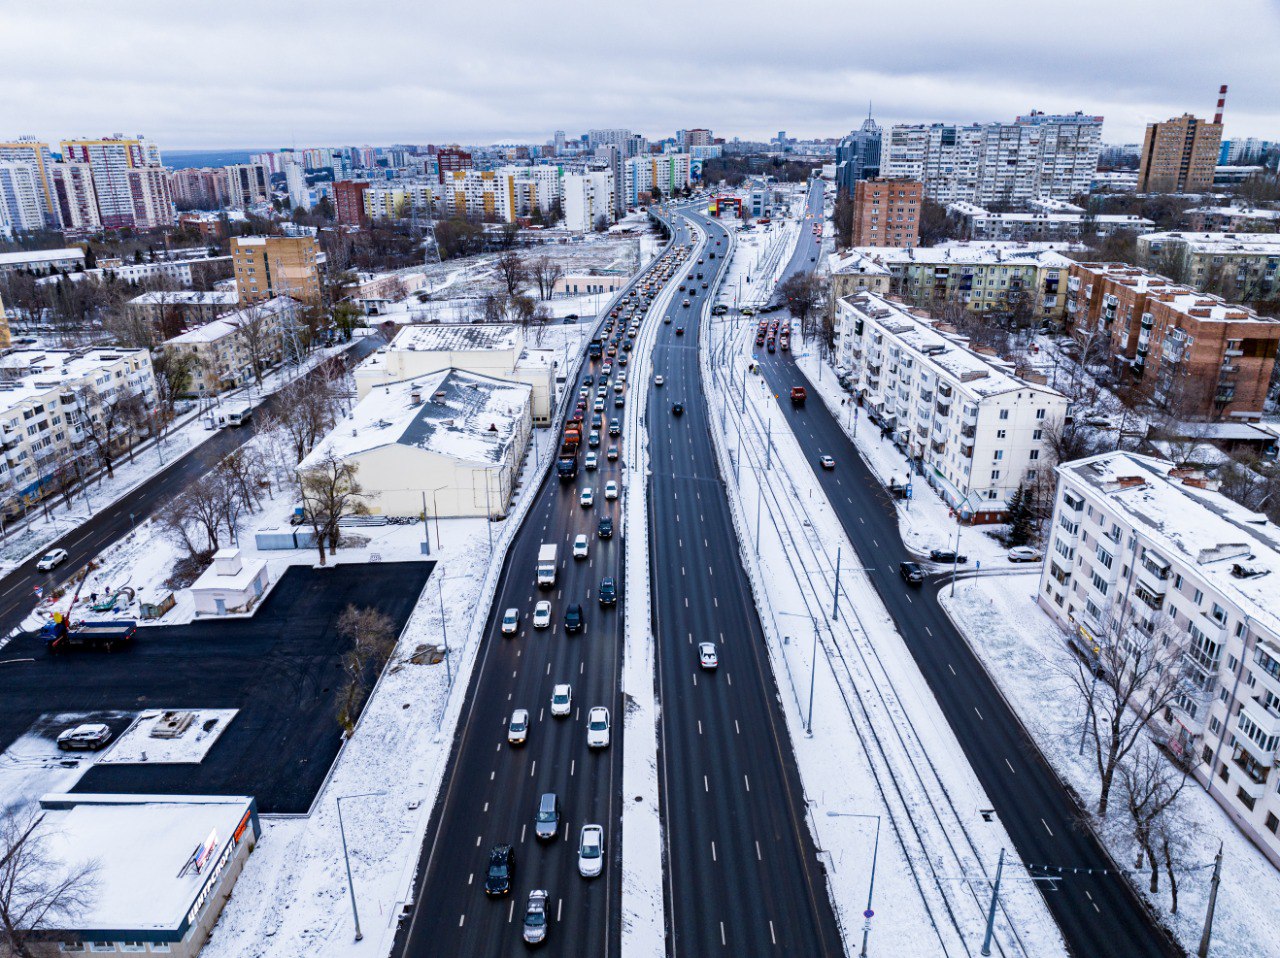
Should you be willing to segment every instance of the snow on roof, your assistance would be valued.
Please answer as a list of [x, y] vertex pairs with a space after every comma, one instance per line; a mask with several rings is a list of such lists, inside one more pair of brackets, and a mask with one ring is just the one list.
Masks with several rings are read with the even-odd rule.
[[218, 291], [210, 292], [181, 290], [179, 291], [153, 291], [142, 294], [131, 300], [131, 304], [140, 305], [209, 305], [234, 307], [238, 301], [237, 293], [229, 291]]
[[1196, 213], [1244, 219], [1280, 219], [1280, 209], [1257, 208], [1246, 205], [1233, 205], [1226, 206], [1210, 206], [1198, 207], [1188, 210], [1188, 214]]
[[[97, 861], [94, 892], [88, 907], [67, 924], [70, 931], [178, 931], [212, 873], [212, 868], [252, 808], [252, 798], [241, 796], [195, 796], [50, 794], [41, 799], [49, 837], [45, 847], [53, 859], [69, 869], [87, 861]], [[217, 844], [202, 872], [192, 867], [180, 874], [195, 851], [212, 836]]]
[[[1108, 452], [1058, 467], [1116, 510], [1124, 514], [1157, 551], [1177, 555], [1225, 596], [1238, 603], [1251, 620], [1264, 622], [1274, 636], [1280, 637], [1280, 618], [1274, 598], [1280, 588], [1280, 529], [1261, 515], [1246, 509], [1214, 491], [1185, 484], [1172, 463], [1130, 452]], [[1232, 573], [1237, 564], [1260, 574], [1240, 577]], [[1135, 477], [1141, 482], [1124, 482]]]
[[290, 311], [298, 305], [296, 301], [286, 296], [280, 296], [224, 315], [219, 318], [178, 335], [166, 341], [165, 345], [190, 345], [215, 342], [238, 331], [241, 326], [263, 315], [273, 316]]
[[1058, 269], [1068, 269], [1073, 261], [1060, 252], [1074, 248], [1071, 243], [997, 241], [981, 242], [952, 242], [933, 247], [865, 247], [849, 249], [844, 255], [833, 255], [830, 259], [831, 272], [888, 273], [895, 267], [935, 265], [1003, 265]]
[[506, 381], [449, 367], [394, 383], [376, 385], [326, 438], [299, 464], [300, 471], [312, 467], [331, 452], [343, 459], [396, 443], [460, 461], [489, 465], [502, 463], [530, 413], [532, 388], [529, 384]]
[[1142, 243], [1155, 244], [1170, 242], [1184, 245], [1192, 252], [1234, 253], [1280, 256], [1280, 234], [1269, 233], [1213, 232], [1197, 232], [1177, 231], [1144, 234], [1138, 238]]
[[976, 398], [985, 398], [1014, 391], [1030, 390], [1053, 396], [1062, 396], [1057, 391], [1045, 386], [1026, 382], [1008, 371], [1008, 364], [998, 358], [970, 351], [965, 337], [944, 333], [935, 328], [931, 320], [914, 315], [882, 296], [869, 292], [861, 292], [840, 301], [871, 319], [892, 335], [895, 341], [917, 353], [922, 365], [934, 365], [956, 379], [958, 389]]
[[60, 248], [34, 251], [23, 251], [0, 253], [0, 268], [21, 266], [36, 263], [75, 261], [84, 261], [84, 250], [80, 248]]
[[445, 352], [519, 349], [522, 341], [519, 328], [513, 324], [490, 324], [433, 324], [404, 326], [397, 334], [387, 348], [391, 351], [410, 351]]
[[90, 379], [123, 360], [150, 358], [146, 349], [99, 348], [85, 351], [61, 349], [26, 348], [10, 350], [0, 358], [0, 411], [7, 411], [22, 403], [47, 397], [51, 390], [74, 390], [85, 384]]

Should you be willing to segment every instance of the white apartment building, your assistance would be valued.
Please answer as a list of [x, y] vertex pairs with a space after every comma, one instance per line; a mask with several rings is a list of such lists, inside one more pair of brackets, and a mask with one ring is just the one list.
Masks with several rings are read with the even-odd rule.
[[16, 233], [24, 233], [41, 229], [45, 226], [45, 215], [40, 183], [35, 169], [31, 164], [0, 160], [0, 234], [11, 237]]
[[288, 296], [278, 296], [233, 312], [167, 340], [163, 345], [163, 349], [193, 356], [195, 367], [189, 392], [198, 397], [209, 396], [253, 382], [255, 357], [264, 368], [278, 364], [286, 353], [288, 333], [294, 326], [299, 303]]
[[285, 168], [286, 187], [292, 209], [308, 210], [310, 206], [310, 193], [305, 174], [301, 166], [296, 163], [290, 163]]
[[656, 187], [667, 197], [675, 190], [689, 186], [691, 181], [691, 161], [688, 153], [670, 153], [666, 154], [636, 156], [626, 160], [623, 166], [623, 189], [625, 204], [633, 206], [645, 202], [651, 190]]
[[882, 143], [881, 172], [882, 177], [906, 177], [923, 182], [926, 196], [940, 203], [971, 202], [986, 204], [1001, 202], [1023, 203], [1041, 196], [1065, 199], [1088, 192], [1101, 150], [1101, 117], [1080, 115], [1047, 115], [1033, 112], [1010, 123], [975, 124], [964, 126], [941, 124], [894, 125]]
[[1177, 266], [1180, 280], [1240, 300], [1269, 298], [1280, 290], [1280, 233], [1196, 232], [1155, 232], [1138, 236], [1137, 254], [1140, 265], [1156, 270], [1169, 269], [1171, 263]]
[[47, 142], [40, 141], [35, 136], [23, 136], [14, 140], [0, 141], [0, 162], [24, 163], [32, 167], [36, 175], [46, 227], [55, 228], [60, 225], [58, 209], [53, 190], [51, 169], [53, 165], [52, 153]]
[[[105, 408], [136, 395], [142, 408], [154, 408], [156, 401], [155, 380], [149, 353], [144, 349], [98, 349], [86, 350], [44, 349], [13, 349], [0, 359], [0, 509], [15, 512], [57, 492], [80, 465], [81, 471], [92, 471], [91, 429], [86, 429], [86, 421], [101, 423]], [[126, 448], [145, 432], [144, 423], [117, 421], [111, 441], [116, 448]]]
[[523, 217], [532, 215], [535, 209], [544, 214], [550, 212], [555, 203], [561, 200], [562, 194], [561, 178], [562, 172], [560, 166], [538, 165], [525, 167], [516, 166], [504, 168], [501, 172], [512, 177], [512, 184], [515, 214]]
[[856, 399], [864, 412], [914, 460], [923, 478], [964, 516], [976, 522], [1001, 521], [1010, 495], [1021, 485], [1037, 481], [1048, 466], [1045, 428], [1063, 420], [1069, 405], [1066, 397], [1051, 388], [1017, 378], [1007, 363], [969, 348], [966, 339], [873, 292], [861, 292], [838, 301], [838, 364], [849, 370]]
[[1182, 634], [1187, 642], [1188, 682], [1173, 707], [1154, 718], [1154, 729], [1169, 751], [1186, 759], [1196, 778], [1276, 866], [1280, 868], [1280, 773], [1275, 772], [1280, 736], [1280, 621], [1276, 601], [1280, 564], [1280, 528], [1206, 487], [1203, 478], [1158, 459], [1125, 452], [1110, 452], [1060, 466], [1051, 537], [1038, 592], [1038, 603], [1076, 641], [1091, 644], [1108, 633], [1105, 620], [1130, 621], [1151, 635], [1162, 629]]
[[87, 164], [91, 172], [101, 225], [109, 229], [124, 228], [147, 229], [174, 224], [175, 216], [167, 174], [162, 165], [158, 148], [141, 137], [116, 136], [97, 139], [80, 139], [61, 142], [61, 150], [64, 162]]
[[[956, 202], [947, 206], [948, 216], [960, 226], [963, 238], [984, 241], [1073, 241], [1089, 236], [1104, 236], [1123, 230], [1142, 232], [1152, 230], [1154, 222], [1135, 214], [1103, 214], [1091, 215], [1070, 204], [1060, 204], [1071, 209], [1039, 209], [1028, 212], [991, 212], [976, 203]], [[1031, 200], [1027, 206], [1046, 205], [1044, 200]]]
[[90, 165], [86, 163], [62, 162], [51, 165], [51, 181], [63, 231], [73, 235], [84, 235], [96, 232], [103, 227], [99, 214], [97, 194]]
[[388, 219], [395, 220], [417, 215], [428, 219], [439, 210], [437, 205], [441, 197], [441, 188], [437, 182], [396, 181], [384, 183], [371, 183], [363, 195], [364, 211], [371, 220]]
[[593, 229], [598, 217], [604, 216], [607, 222], [613, 222], [615, 203], [615, 184], [612, 170], [590, 170], [579, 174], [571, 173], [565, 175], [562, 182], [565, 229], [577, 232], [587, 232]]

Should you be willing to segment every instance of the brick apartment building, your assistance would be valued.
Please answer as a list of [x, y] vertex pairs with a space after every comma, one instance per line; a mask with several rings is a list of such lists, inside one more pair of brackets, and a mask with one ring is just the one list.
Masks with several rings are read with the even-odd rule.
[[335, 206], [337, 221], [341, 225], [364, 227], [368, 225], [368, 217], [365, 205], [365, 194], [370, 188], [369, 182], [347, 181], [340, 181], [334, 184]]
[[1077, 263], [1071, 267], [1067, 287], [1067, 316], [1077, 341], [1083, 344], [1102, 336], [1115, 363], [1129, 368], [1135, 376], [1149, 382], [1152, 399], [1159, 405], [1175, 406], [1183, 417], [1259, 419], [1280, 344], [1280, 320], [1260, 316], [1248, 307], [1232, 304], [1144, 270], [1118, 263]]
[[919, 227], [923, 190], [922, 183], [906, 178], [876, 178], [857, 180], [854, 190], [854, 211], [852, 235], [852, 247], [916, 247], [919, 242]]
[[1148, 124], [1140, 157], [1137, 192], [1190, 193], [1207, 192], [1213, 185], [1222, 133], [1222, 123], [1201, 120], [1189, 113], [1163, 122]]
[[280, 297], [291, 297], [302, 302], [314, 304], [320, 301], [318, 258], [319, 250], [315, 237], [252, 236], [233, 238], [232, 243], [233, 268], [239, 300], [242, 306], [264, 302]]
[[436, 156], [439, 178], [439, 182], [443, 184], [451, 173], [473, 169], [472, 155], [466, 151], [455, 149], [442, 148], [437, 151]]

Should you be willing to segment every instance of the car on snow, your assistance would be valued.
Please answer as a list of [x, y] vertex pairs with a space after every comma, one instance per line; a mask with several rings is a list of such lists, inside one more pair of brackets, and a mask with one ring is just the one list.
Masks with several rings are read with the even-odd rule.
[[943, 563], [947, 563], [964, 564], [968, 562], [967, 556], [958, 554], [953, 550], [949, 549], [932, 549], [930, 552], [930, 557], [932, 561]]
[[1008, 554], [1009, 561], [1014, 562], [1039, 562], [1042, 558], [1042, 554], [1036, 549], [1026, 546], [1017, 546], [1009, 549]]
[[918, 563], [910, 561], [905, 561], [900, 563], [899, 567], [902, 578], [910, 585], [922, 585], [925, 579], [925, 573], [923, 568]]
[[89, 723], [75, 726], [62, 732], [57, 738], [57, 747], [61, 750], [70, 751], [75, 750], [96, 751], [105, 747], [112, 740], [112, 732], [109, 726], [99, 723]]

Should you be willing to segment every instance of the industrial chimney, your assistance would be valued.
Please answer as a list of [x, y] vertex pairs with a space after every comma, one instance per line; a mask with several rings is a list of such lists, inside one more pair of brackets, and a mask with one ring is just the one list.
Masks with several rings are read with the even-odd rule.
[[1228, 85], [1224, 84], [1220, 86], [1214, 123], [1218, 125], [1222, 125], [1225, 99], [1228, 89]]

